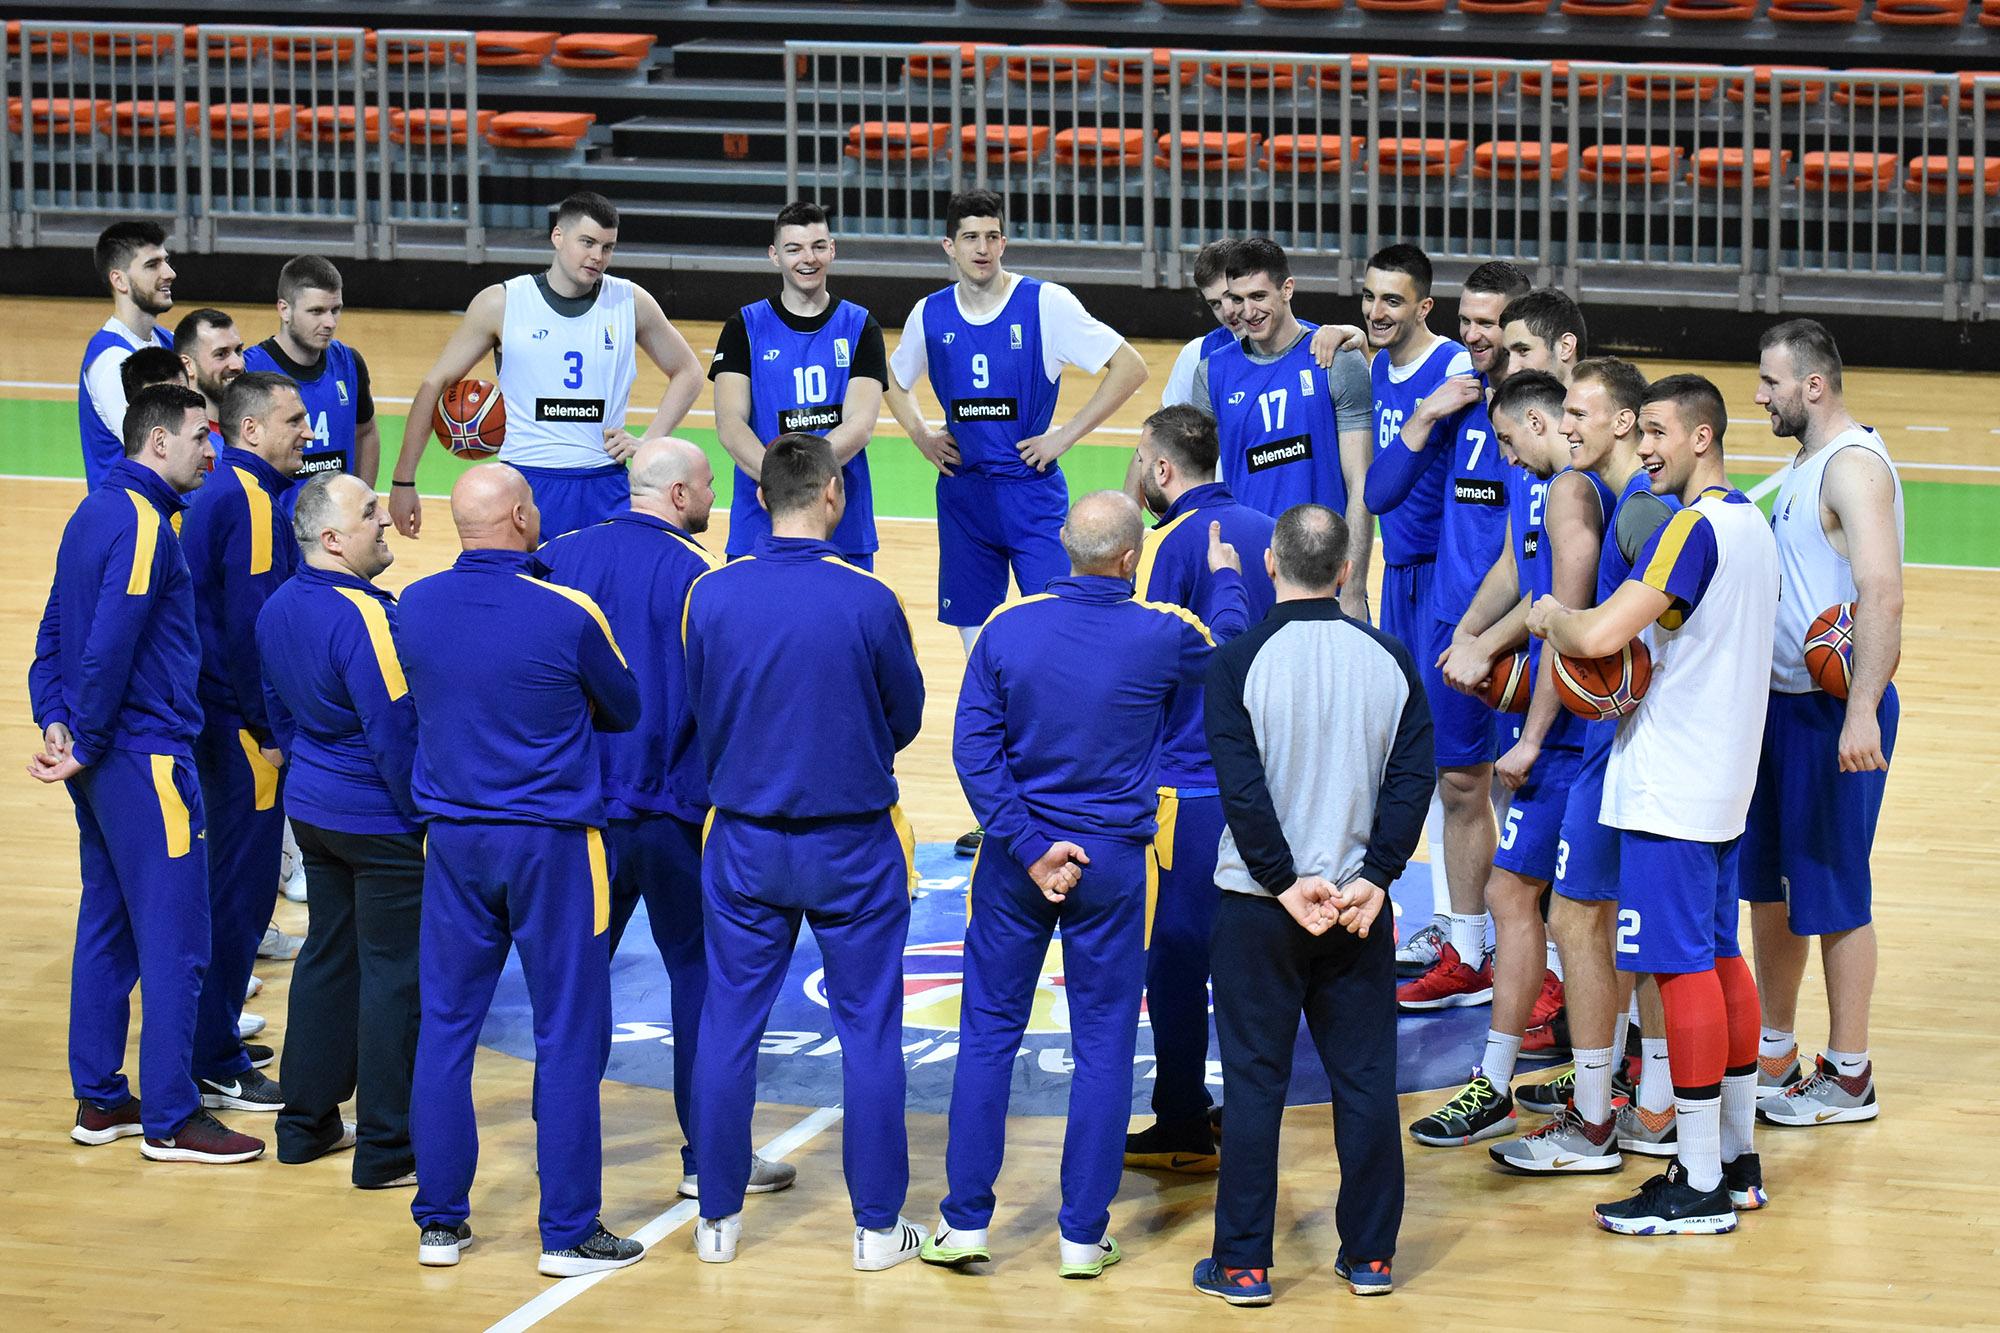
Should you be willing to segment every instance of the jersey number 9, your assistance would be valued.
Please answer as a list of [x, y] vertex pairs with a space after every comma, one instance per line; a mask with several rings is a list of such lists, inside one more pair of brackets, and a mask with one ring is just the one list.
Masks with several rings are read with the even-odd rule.
[[974, 355], [971, 360], [971, 364], [973, 376], [973, 387], [977, 389], [987, 389], [990, 385], [990, 368], [987, 354], [980, 353]]

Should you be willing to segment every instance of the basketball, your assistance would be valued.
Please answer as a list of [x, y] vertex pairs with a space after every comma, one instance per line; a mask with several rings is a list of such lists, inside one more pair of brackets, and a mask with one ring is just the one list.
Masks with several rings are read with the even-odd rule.
[[1525, 713], [1528, 707], [1532, 682], [1529, 657], [1525, 652], [1518, 652], [1497, 663], [1479, 693], [1490, 708], [1502, 713]]
[[499, 451], [505, 439], [506, 415], [504, 399], [494, 384], [481, 380], [462, 380], [448, 387], [440, 397], [433, 414], [433, 429], [440, 443], [454, 455], [470, 458], [490, 457]]
[[1650, 683], [1652, 666], [1649, 649], [1637, 638], [1616, 653], [1599, 658], [1580, 658], [1560, 654], [1553, 672], [1559, 698], [1569, 711], [1588, 720], [1616, 719], [1632, 712], [1643, 698]]

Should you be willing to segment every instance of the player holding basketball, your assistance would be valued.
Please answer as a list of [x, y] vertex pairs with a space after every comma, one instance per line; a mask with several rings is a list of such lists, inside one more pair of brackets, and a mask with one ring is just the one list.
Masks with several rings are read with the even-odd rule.
[[1653, 974], [1664, 1003], [1678, 1127], [1678, 1158], [1629, 1199], [1597, 1206], [1599, 1225], [1620, 1234], [1713, 1234], [1735, 1229], [1735, 1207], [1760, 1208], [1766, 1199], [1754, 1148], [1758, 1005], [1755, 983], [1737, 945], [1736, 853], [1755, 782], [1767, 706], [1780, 577], [1777, 543], [1756, 505], [1729, 484], [1722, 451], [1727, 407], [1712, 382], [1682, 373], [1648, 386], [1640, 415], [1640, 456], [1655, 493], [1675, 495], [1683, 506], [1641, 551], [1631, 576], [1593, 610], [1573, 611], [1547, 596], [1531, 611], [1530, 628], [1559, 652], [1586, 658], [1616, 653], [1643, 632], [1654, 662], [1651, 688], [1640, 708], [1620, 720], [1607, 766], [1600, 820], [1618, 833], [1620, 861], [1616, 950], [1620, 970]]
[[79, 378], [78, 409], [79, 433], [87, 488], [94, 489], [124, 456], [123, 427], [127, 401], [118, 372], [133, 350], [152, 344], [172, 349], [174, 340], [158, 319], [172, 308], [175, 273], [165, 248], [166, 233], [159, 225], [146, 221], [114, 223], [98, 236], [93, 257], [96, 274], [112, 294], [113, 313], [86, 345]]
[[498, 387], [509, 409], [507, 438], [500, 455], [534, 487], [544, 534], [550, 538], [605, 519], [624, 507], [629, 491], [624, 465], [640, 444], [623, 429], [635, 375], [635, 348], [642, 349], [670, 381], [644, 439], [670, 435], [700, 393], [702, 378], [696, 356], [651, 294], [633, 282], [606, 274], [617, 242], [618, 212], [609, 199], [581, 190], [557, 205], [550, 235], [554, 255], [549, 268], [480, 291], [413, 398], [392, 483], [391, 512], [400, 533], [415, 538], [422, 527], [422, 510], [415, 480], [439, 396], [492, 352], [498, 354]]
[[[1868, 1019], [1877, 962], [1869, 858], [1898, 727], [1899, 701], [1890, 678], [1901, 652], [1903, 505], [1899, 478], [1880, 435], [1856, 422], [1842, 401], [1840, 352], [1829, 333], [1813, 320], [1793, 320], [1768, 330], [1761, 341], [1758, 403], [1770, 413], [1775, 435], [1799, 439], [1800, 449], [1773, 502], [1773, 523], [1784, 576], [1761, 767], [1739, 864], [1741, 894], [1750, 903], [1762, 1017], [1760, 1086], [1768, 1094], [1758, 1113], [1768, 1123], [1805, 1126], [1873, 1119], [1879, 1112], [1868, 1050]], [[1845, 704], [1816, 689], [1803, 661], [1803, 643], [1812, 620], [1827, 606], [1854, 603], [1851, 681]], [[1810, 1076], [1801, 1079], [1795, 1035], [1798, 991], [1812, 936], [1819, 936], [1830, 1012], [1829, 1045]]]
[[[346, 472], [357, 476], [372, 489], [378, 475], [381, 442], [367, 365], [361, 354], [335, 337], [343, 308], [341, 273], [331, 262], [317, 255], [302, 255], [289, 260], [280, 271], [277, 288], [278, 329], [274, 335], [242, 353], [244, 369], [282, 373], [295, 382], [306, 405], [315, 437], [299, 476], [300, 483], [324, 472]], [[284, 508], [288, 514], [297, 496], [297, 488], [287, 493]]]

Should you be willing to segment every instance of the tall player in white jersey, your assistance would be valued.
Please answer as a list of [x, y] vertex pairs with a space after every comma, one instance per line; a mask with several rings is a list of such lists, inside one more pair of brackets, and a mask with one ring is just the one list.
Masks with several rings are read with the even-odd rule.
[[[1738, 867], [1741, 896], [1749, 902], [1762, 1013], [1759, 1118], [1774, 1124], [1808, 1126], [1872, 1119], [1879, 1113], [1869, 1056], [1868, 1020], [1877, 963], [1869, 859], [1898, 728], [1899, 704], [1890, 676], [1900, 656], [1904, 514], [1900, 482], [1882, 439], [1847, 412], [1841, 392], [1842, 363], [1832, 336], [1814, 320], [1792, 320], [1769, 329], [1762, 339], [1757, 402], [1769, 411], [1775, 435], [1798, 439], [1800, 448], [1775, 497], [1772, 520], [1786, 587], [1778, 615], [1764, 752]], [[1853, 604], [1851, 683], [1845, 704], [1818, 689], [1804, 665], [1804, 638], [1818, 613], [1841, 602]], [[1801, 1077], [1795, 1036], [1798, 992], [1813, 936], [1819, 937], [1830, 1011], [1829, 1042], [1812, 1075]]]
[[1670, 375], [1649, 386], [1642, 397], [1640, 458], [1655, 493], [1676, 495], [1684, 505], [1640, 552], [1628, 579], [1594, 609], [1573, 612], [1549, 595], [1531, 610], [1529, 628], [1559, 652], [1588, 658], [1615, 653], [1642, 633], [1653, 659], [1652, 683], [1642, 705], [1619, 722], [1607, 767], [1599, 820], [1621, 834], [1616, 947], [1619, 970], [1655, 976], [1665, 1009], [1678, 1133], [1678, 1158], [1631, 1198], [1596, 1207], [1598, 1224], [1619, 1234], [1714, 1234], [1735, 1229], [1735, 1207], [1759, 1208], [1765, 1201], [1754, 1138], [1758, 1000], [1754, 981], [1738, 947], [1735, 860], [1756, 777], [1766, 711], [1780, 579], [1777, 545], [1757, 506], [1729, 485], [1722, 454], [1727, 408], [1713, 384], [1697, 375]]
[[[542, 534], [547, 539], [603, 520], [625, 508], [630, 493], [624, 466], [642, 442], [671, 434], [700, 393], [704, 375], [694, 353], [651, 294], [634, 283], [606, 275], [617, 240], [618, 210], [601, 195], [585, 191], [572, 194], [556, 207], [551, 233], [554, 258], [546, 273], [519, 276], [480, 291], [411, 402], [392, 484], [391, 512], [400, 533], [415, 538], [423, 521], [415, 480], [439, 396], [493, 351], [509, 423], [500, 457], [527, 477], [541, 514]], [[633, 439], [623, 426], [635, 375], [635, 348], [642, 349], [670, 381], [643, 439]]]

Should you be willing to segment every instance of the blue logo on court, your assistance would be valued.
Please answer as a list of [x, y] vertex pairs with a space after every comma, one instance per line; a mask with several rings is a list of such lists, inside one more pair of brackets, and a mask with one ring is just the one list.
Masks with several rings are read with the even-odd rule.
[[[919, 885], [913, 905], [909, 941], [904, 954], [904, 1042], [910, 1111], [942, 1114], [948, 1109], [958, 1041], [969, 862], [955, 859], [948, 844], [926, 844], [918, 848]], [[822, 962], [809, 928], [802, 933], [760, 1050], [759, 1100], [797, 1106], [835, 1106], [841, 1098], [840, 1048], [828, 1015]], [[612, 963], [614, 1031], [609, 1079], [671, 1091], [673, 1044], [677, 1038], [665, 973], [640, 906]], [[1067, 999], [1059, 936], [1044, 961], [1015, 1069], [1011, 1110], [1016, 1114], [1061, 1116], [1066, 1110], [1073, 1067]], [[1399, 1027], [1399, 1092], [1441, 1087], [1464, 1080], [1488, 1025], [1484, 1007], [1402, 1018]], [[517, 960], [510, 958], [482, 1037], [484, 1044], [519, 1058], [533, 1058], [533, 1020]], [[1324, 1104], [1330, 1088], [1303, 1028], [1298, 1035], [1289, 1100], [1294, 1104]], [[1133, 1079], [1133, 1111], [1148, 1111], [1155, 1069], [1152, 1035], [1142, 1012]], [[1431, 915], [1428, 870], [1420, 864], [1396, 888], [1408, 921], [1421, 924]], [[1211, 1036], [1207, 1079], [1215, 1100], [1225, 1101], [1218, 1051]]]

